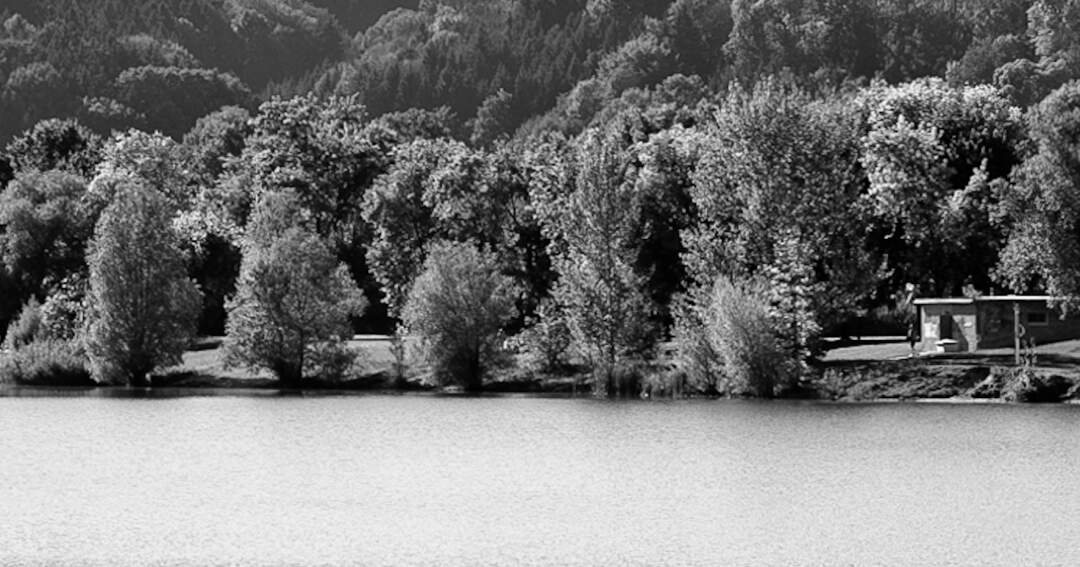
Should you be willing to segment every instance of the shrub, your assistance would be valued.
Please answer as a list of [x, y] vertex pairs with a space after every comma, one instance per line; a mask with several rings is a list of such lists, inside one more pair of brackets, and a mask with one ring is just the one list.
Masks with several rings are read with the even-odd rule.
[[723, 364], [706, 331], [706, 318], [711, 296], [708, 289], [700, 288], [674, 299], [672, 313], [674, 319], [673, 338], [677, 347], [675, 351], [675, 365], [684, 377], [687, 386], [703, 393], [718, 394], [723, 381]]
[[559, 306], [552, 299], [543, 299], [540, 304], [536, 316], [528, 327], [512, 339], [511, 344], [524, 355], [524, 361], [529, 368], [536, 371], [548, 373], [559, 373], [565, 370], [567, 366], [566, 354], [572, 343], [571, 331]]
[[14, 322], [8, 328], [3, 344], [4, 349], [16, 349], [30, 343], [41, 333], [42, 321], [42, 315], [41, 306], [34, 297], [25, 303]]
[[404, 311], [404, 321], [408, 329], [422, 337], [421, 349], [438, 382], [460, 384], [468, 391], [482, 390], [484, 378], [491, 368], [503, 362], [502, 328], [514, 314], [515, 293], [511, 279], [498, 273], [496, 257], [479, 250], [471, 244], [457, 243], [438, 243], [431, 250], [423, 272], [415, 281]]
[[1055, 374], [1044, 374], [1027, 367], [1023, 367], [1016, 370], [1011, 379], [1002, 390], [1002, 399], [1013, 402], [1038, 403], [1048, 403], [1059, 402], [1066, 398], [1070, 390], [1074, 385], [1073, 381], [1063, 376]]
[[51, 340], [36, 340], [0, 356], [0, 382], [11, 382], [23, 385], [56, 386], [91, 386], [95, 384], [91, 377], [86, 354], [81, 345], [75, 341]]
[[721, 362], [726, 382], [721, 390], [730, 394], [772, 397], [793, 383], [796, 373], [793, 368], [796, 364], [778, 343], [770, 314], [767, 287], [760, 282], [748, 280], [734, 280], [722, 275], [715, 284], [704, 317], [706, 338]]
[[59, 285], [46, 299], [41, 308], [41, 331], [43, 336], [51, 339], [70, 340], [77, 338], [85, 326], [88, 313], [87, 304], [87, 293], [88, 283], [84, 274], [76, 274], [64, 278]]

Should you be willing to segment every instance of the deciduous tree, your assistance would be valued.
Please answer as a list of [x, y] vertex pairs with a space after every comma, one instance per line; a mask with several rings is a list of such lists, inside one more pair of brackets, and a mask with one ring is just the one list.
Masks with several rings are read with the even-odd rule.
[[285, 388], [302, 387], [306, 379], [313, 377], [331, 378], [340, 377], [354, 357], [345, 343], [352, 335], [349, 318], [361, 315], [367, 303], [345, 266], [339, 262], [328, 246], [304, 221], [305, 213], [296, 194], [290, 191], [265, 193], [258, 203], [246, 234], [243, 260], [236, 295], [228, 304], [227, 343], [229, 362], [271, 371]]
[[175, 233], [171, 227], [172, 211], [164, 196], [144, 183], [129, 181], [118, 186], [114, 197], [99, 221], [89, 251], [91, 313], [86, 343], [95, 376], [99, 381], [137, 385], [149, 385], [149, 373], [158, 368], [178, 364], [194, 333], [199, 310], [200, 294], [194, 283], [188, 278]]
[[403, 315], [406, 328], [421, 337], [423, 351], [438, 380], [443, 383], [456, 383], [473, 392], [481, 391], [485, 377], [499, 361], [502, 351], [502, 330], [514, 315], [515, 287], [511, 279], [499, 273], [499, 265], [494, 255], [483, 252], [470, 243], [443, 243], [433, 245], [422, 272], [413, 285]]

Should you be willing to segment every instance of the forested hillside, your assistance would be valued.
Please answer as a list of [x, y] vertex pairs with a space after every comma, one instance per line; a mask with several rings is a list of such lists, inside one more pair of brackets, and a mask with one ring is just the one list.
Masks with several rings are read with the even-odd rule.
[[[465, 258], [484, 269], [509, 279], [496, 287], [514, 298], [501, 330], [542, 351], [560, 328], [580, 356], [609, 370], [673, 337], [681, 343], [682, 369], [704, 388], [720, 389], [733, 347], [712, 327], [733, 305], [762, 306], [778, 348], [797, 366], [817, 355], [820, 335], [877, 325], [895, 332], [910, 323], [910, 296], [1042, 292], [1080, 298], [1080, 60], [1080, 0], [322, 0], [10, 0], [0, 7], [0, 182], [7, 187], [0, 197], [0, 328], [32, 298], [58, 326], [76, 327], [93, 312], [86, 252], [99, 217], [130, 178], [161, 193], [203, 300], [200, 332], [222, 334], [243, 264], [266, 234], [250, 220], [281, 192], [297, 233], [330, 251], [366, 295], [367, 311], [350, 311], [354, 330], [392, 332], [412, 309], [420, 275], [448, 266], [429, 260], [430, 249]], [[430, 273], [424, 286], [442, 289]]]

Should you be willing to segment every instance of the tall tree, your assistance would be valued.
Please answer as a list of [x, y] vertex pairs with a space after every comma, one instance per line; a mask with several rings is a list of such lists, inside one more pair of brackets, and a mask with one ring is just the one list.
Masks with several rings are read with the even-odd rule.
[[843, 103], [819, 101], [800, 89], [782, 81], [772, 80], [761, 83], [751, 91], [733, 90], [708, 129], [700, 163], [693, 174], [694, 186], [690, 191], [701, 221], [683, 233], [687, 251], [685, 259], [693, 285], [708, 288], [723, 274], [745, 277], [759, 276], [778, 260], [778, 247], [786, 230], [795, 230], [808, 255], [803, 259], [813, 267], [814, 280], [827, 286], [814, 310], [822, 324], [848, 316], [873, 289], [875, 268], [865, 251], [864, 216], [858, 201], [865, 188], [865, 175], [861, 169], [857, 118]]
[[227, 327], [229, 361], [253, 368], [271, 370], [285, 388], [303, 387], [306, 379], [316, 376], [330, 378], [341, 375], [353, 357], [345, 343], [352, 335], [349, 318], [361, 315], [367, 303], [345, 266], [341, 264], [321, 238], [303, 222], [304, 213], [299, 198], [293, 191], [266, 193], [258, 202], [246, 234], [243, 261], [236, 294], [228, 305], [229, 316]]
[[444, 243], [435, 243], [424, 265], [424, 270], [414, 283], [404, 312], [404, 320], [407, 330], [421, 336], [423, 351], [438, 380], [443, 383], [457, 383], [472, 393], [482, 390], [484, 379], [498, 362], [502, 349], [502, 329], [513, 318], [515, 294], [513, 280], [499, 273], [497, 258], [492, 254], [482, 252], [470, 243]]
[[888, 268], [894, 270], [886, 291], [891, 294], [908, 282], [917, 283], [922, 294], [958, 295], [966, 283], [986, 291], [991, 285], [990, 273], [1003, 243], [1003, 235], [993, 222], [998, 189], [1020, 159], [1024, 135], [1020, 114], [996, 89], [988, 86], [951, 88], [940, 79], [928, 79], [895, 86], [877, 86], [863, 92], [861, 103], [866, 109], [868, 130], [863, 142], [863, 160], [870, 184], [866, 201], [872, 212], [872, 246], [888, 254]]
[[1038, 149], [1013, 174], [1011, 187], [1003, 204], [1005, 216], [1010, 222], [1007, 245], [1002, 252], [998, 273], [999, 278], [1016, 292], [1042, 291], [1063, 300], [1072, 308], [1076, 308], [1080, 293], [1080, 172], [1080, 82], [1073, 81], [1056, 90], [1029, 113], [1028, 122], [1032, 140]]
[[[620, 367], [636, 356], [652, 348], [655, 338], [647, 321], [653, 306], [644, 292], [644, 280], [634, 269], [634, 249], [630, 230], [636, 218], [633, 172], [629, 171], [622, 144], [618, 139], [597, 131], [589, 131], [579, 140], [572, 169], [568, 173], [556, 174], [552, 183], [538, 186], [535, 197], [547, 232], [552, 242], [550, 248], [558, 278], [554, 291], [555, 297], [564, 308], [578, 351], [592, 364], [595, 374], [594, 385], [600, 393], [616, 394], [616, 379]], [[573, 181], [568, 188], [557, 176], [570, 174]]]
[[188, 278], [175, 233], [171, 227], [172, 211], [164, 196], [144, 183], [128, 181], [119, 186], [112, 202], [105, 210], [98, 224], [89, 250], [91, 314], [86, 342], [95, 377], [100, 381], [149, 386], [149, 373], [157, 368], [178, 364], [194, 333], [201, 295], [194, 283]]

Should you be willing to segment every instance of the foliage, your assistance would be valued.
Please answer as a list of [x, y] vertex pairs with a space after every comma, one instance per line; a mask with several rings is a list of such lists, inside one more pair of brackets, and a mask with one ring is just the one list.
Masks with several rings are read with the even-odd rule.
[[235, 106], [227, 106], [198, 119], [193, 128], [183, 136], [183, 144], [190, 152], [193, 166], [205, 183], [212, 183], [224, 171], [227, 160], [239, 156], [244, 149], [247, 136], [252, 132], [249, 123], [251, 117], [249, 112], [243, 108]]
[[792, 385], [799, 376], [798, 360], [776, 340], [776, 327], [769, 301], [770, 288], [759, 282], [734, 280], [721, 276], [715, 283], [701, 318], [705, 323], [705, 332], [709, 346], [716, 355], [723, 371], [723, 380], [716, 389], [730, 395], [750, 395], [760, 397], [772, 397]]
[[140, 66], [125, 70], [117, 77], [115, 87], [116, 100], [131, 109], [141, 118], [140, 122], [149, 131], [157, 130], [174, 137], [178, 137], [188, 130], [197, 119], [224, 106], [245, 104], [250, 94], [246, 86], [233, 75], [210, 70], [152, 66]]
[[511, 120], [512, 100], [511, 94], [501, 89], [485, 99], [478, 110], [476, 118], [472, 122], [472, 133], [469, 140], [473, 146], [482, 147], [488, 146], [498, 138], [509, 133], [512, 126]]
[[1022, 124], [1018, 110], [990, 86], [952, 88], [935, 78], [893, 87], [880, 86], [864, 91], [862, 101], [867, 106], [869, 131], [864, 139], [863, 159], [870, 185], [867, 203], [872, 209], [874, 230], [871, 245], [888, 253], [893, 276], [889, 286], [892, 290], [911, 280], [926, 295], [955, 295], [967, 283], [985, 291], [991, 284], [989, 274], [996, 261], [1004, 237], [995, 220], [1001, 186], [1021, 157]]
[[116, 195], [99, 220], [88, 254], [90, 273], [89, 291], [91, 306], [86, 342], [96, 380], [110, 383], [145, 384], [151, 371], [157, 368], [178, 364], [195, 331], [200, 295], [194, 283], [188, 279], [176, 235], [171, 226], [171, 210], [164, 196], [144, 183], [131, 181], [117, 187]]
[[453, 142], [434, 140], [417, 140], [398, 147], [394, 154], [394, 165], [386, 174], [378, 178], [364, 202], [364, 219], [373, 229], [373, 240], [365, 255], [373, 276], [379, 283], [391, 316], [400, 317], [413, 282], [420, 272], [426, 257], [426, 247], [434, 235], [431, 206], [424, 198], [427, 180], [453, 146]]
[[1080, 289], [1080, 206], [1077, 189], [1080, 184], [1080, 163], [1077, 134], [1080, 130], [1080, 82], [1075, 81], [1062, 86], [1031, 111], [1028, 117], [1028, 127], [1037, 150], [1013, 173], [1011, 187], [1004, 202], [1005, 215], [1014, 221], [998, 268], [998, 277], [1011, 288], [1018, 291], [1043, 291], [1074, 305]]
[[50, 293], [41, 307], [41, 316], [42, 334], [47, 338], [67, 341], [78, 339], [85, 328], [88, 317], [90, 313], [88, 291], [89, 283], [87, 273], [77, 273], [69, 276], [60, 281]]
[[1055, 403], [1064, 400], [1075, 385], [1075, 380], [1058, 374], [1048, 374], [1040, 372], [1028, 367], [1016, 368], [1007, 379], [1001, 390], [1001, 398], [1009, 402], [1033, 403]]
[[598, 392], [615, 394], [613, 381], [619, 368], [631, 358], [650, 351], [656, 341], [647, 319], [653, 306], [643, 292], [643, 278], [635, 272], [630, 228], [636, 215], [633, 186], [617, 140], [593, 130], [582, 139], [576, 151], [572, 185], [566, 190], [558, 183], [539, 188], [536, 196], [544, 226], [552, 242], [550, 247], [555, 269], [560, 274], [554, 290], [554, 297], [564, 308], [576, 349], [592, 366], [596, 375], [594, 385]]
[[188, 168], [186, 149], [174, 140], [158, 132], [151, 134], [138, 130], [132, 130], [114, 135], [105, 145], [102, 159], [97, 168], [97, 174], [92, 181], [89, 189], [92, 197], [98, 204], [106, 205], [112, 201], [115, 192], [134, 181], [145, 184], [166, 198], [168, 204], [173, 210], [189, 207], [195, 195], [194, 180]]
[[499, 273], [495, 257], [469, 244], [439, 243], [433, 245], [422, 272], [413, 285], [403, 315], [406, 328], [421, 337], [424, 354], [437, 380], [444, 384], [456, 383], [473, 393], [482, 389], [485, 376], [499, 363], [502, 352], [502, 328], [513, 317], [515, 292], [512, 280]]
[[697, 391], [712, 395], [720, 393], [726, 382], [724, 375], [723, 362], [707, 332], [707, 325], [713, 323], [710, 312], [712, 298], [711, 289], [705, 286], [699, 286], [674, 298], [672, 309], [673, 320], [672, 331], [672, 338], [676, 346], [674, 361], [675, 366], [685, 378], [687, 385]]
[[459, 141], [419, 139], [398, 147], [393, 156], [394, 164], [385, 175], [377, 179], [365, 202], [364, 217], [374, 233], [367, 255], [368, 264], [385, 297], [391, 316], [398, 316], [405, 298], [425, 259], [427, 246], [435, 240], [469, 242], [486, 247], [497, 255], [501, 271], [513, 277], [525, 292], [523, 309], [528, 313], [546, 293], [550, 284], [549, 262], [544, 251], [546, 244], [528, 196], [528, 161], [519, 148], [497, 145], [489, 151], [472, 150]]
[[246, 234], [242, 262], [236, 295], [228, 302], [227, 345], [229, 363], [272, 371], [284, 387], [301, 387], [307, 378], [316, 377], [327, 379], [337, 378], [351, 364], [353, 353], [347, 351], [345, 343], [352, 335], [349, 318], [361, 315], [367, 303], [349, 274], [347, 267], [339, 263], [324, 241], [306, 225], [299, 197], [292, 191], [265, 193], [258, 202]]
[[40, 173], [32, 170], [18, 175], [0, 195], [0, 251], [4, 265], [21, 287], [21, 296], [24, 300], [32, 294], [44, 295], [50, 287], [69, 275], [84, 272], [86, 268], [85, 248], [92, 235], [98, 209], [88, 197], [85, 180], [72, 174], [57, 170]]
[[18, 136], [7, 146], [6, 153], [11, 159], [11, 165], [18, 171], [36, 170], [42, 172], [57, 169], [61, 169], [89, 179], [101, 158], [102, 140], [77, 121], [73, 120], [48, 119], [35, 124], [31, 129]]
[[865, 245], [865, 212], [859, 201], [865, 189], [865, 174], [859, 163], [858, 119], [839, 101], [819, 101], [797, 87], [778, 79], [760, 84], [751, 91], [736, 88], [728, 97], [700, 145], [701, 159], [691, 175], [693, 182], [690, 192], [699, 220], [682, 231], [685, 262], [691, 285], [711, 286], [719, 275], [763, 276], [778, 260], [778, 249], [787, 231], [794, 231], [805, 249], [802, 260], [813, 275], [809, 284], [821, 284], [820, 301], [814, 305], [815, 318], [823, 323], [846, 318], [873, 290], [876, 266]]
[[806, 372], [806, 364], [821, 352], [819, 341], [822, 328], [816, 319], [816, 314], [822, 311], [816, 304], [821, 301], [823, 285], [814, 279], [813, 267], [809, 264], [810, 250], [797, 232], [786, 230], [777, 245], [775, 262], [765, 270], [770, 289], [770, 313], [781, 349], [796, 366], [795, 371]]
[[546, 299], [540, 303], [534, 316], [527, 319], [525, 328], [511, 339], [511, 344], [524, 355], [527, 366], [536, 371], [548, 373], [557, 373], [565, 370], [568, 364], [567, 355], [572, 343], [573, 338], [562, 309], [552, 299]]
[[42, 317], [41, 306], [35, 298], [31, 298], [23, 306], [15, 320], [8, 328], [3, 341], [3, 349], [8, 350], [17, 349], [34, 341], [42, 332]]
[[396, 138], [399, 143], [405, 143], [419, 139], [458, 138], [462, 126], [454, 113], [446, 106], [441, 106], [435, 109], [410, 108], [402, 111], [386, 113], [376, 119], [379, 124], [396, 133]]
[[[246, 225], [251, 207], [263, 193], [286, 189], [293, 190], [312, 220], [312, 228], [348, 267], [354, 277], [372, 298], [378, 295], [365, 258], [372, 235], [362, 216], [363, 207], [375, 181], [390, 165], [395, 133], [378, 122], [369, 121], [366, 111], [355, 97], [331, 97], [323, 100], [307, 96], [288, 100], [275, 99], [262, 105], [250, 123], [251, 132], [238, 159], [230, 160], [216, 190], [208, 194], [208, 200], [216, 202], [230, 221], [241, 227]], [[372, 309], [370, 324], [385, 326], [381, 309]]]
[[88, 365], [87, 356], [80, 342], [48, 339], [33, 341], [13, 350], [0, 354], [0, 383], [7, 382], [23, 385], [52, 386], [90, 386], [94, 385]]

